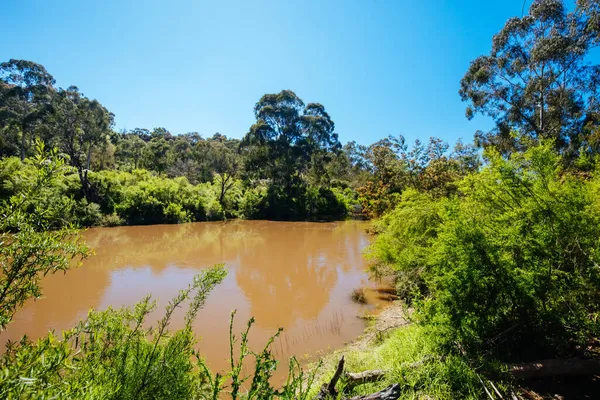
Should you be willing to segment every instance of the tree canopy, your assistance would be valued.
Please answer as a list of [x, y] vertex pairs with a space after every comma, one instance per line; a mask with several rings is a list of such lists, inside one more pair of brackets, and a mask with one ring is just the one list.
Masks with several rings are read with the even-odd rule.
[[565, 154], [565, 161], [570, 162], [581, 152], [596, 151], [597, 143], [594, 133], [598, 125], [598, 92], [600, 80], [600, 65], [589, 63], [588, 53], [598, 45], [597, 12], [597, 1], [580, 1], [576, 10], [569, 13], [561, 0], [534, 0], [530, 7], [529, 13], [521, 18], [515, 17], [508, 20], [502, 30], [493, 37], [491, 52], [472, 61], [461, 82], [459, 94], [468, 104], [466, 115], [470, 119], [477, 113], [491, 116], [497, 124], [491, 132], [477, 132], [476, 141], [479, 145], [496, 147], [505, 154], [526, 148], [529, 140], [552, 139], [557, 149]]

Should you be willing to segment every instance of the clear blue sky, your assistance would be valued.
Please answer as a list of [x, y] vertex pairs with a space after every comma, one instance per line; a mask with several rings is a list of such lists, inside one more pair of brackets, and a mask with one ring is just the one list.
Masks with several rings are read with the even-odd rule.
[[196, 131], [206, 136], [217, 132], [240, 138], [253, 122], [253, 106], [262, 94], [291, 88], [305, 101], [323, 103], [333, 119], [342, 142], [354, 140], [366, 145], [385, 136], [403, 134], [411, 141], [436, 136], [452, 142], [460, 137], [470, 141], [474, 131], [491, 127], [490, 120], [480, 117], [468, 122], [464, 116], [465, 105], [458, 96], [459, 82], [471, 60], [490, 51], [492, 35], [500, 30], [507, 18], [521, 14], [523, 0], [410, 0], [339, 0], [283, 1], [240, 0], [136, 1], [131, 0], [73, 1], [3, 0], [0, 15], [0, 62], [13, 58], [30, 60], [43, 64], [63, 88], [74, 84], [89, 97], [97, 99], [116, 115], [116, 129], [163, 126], [174, 133]]

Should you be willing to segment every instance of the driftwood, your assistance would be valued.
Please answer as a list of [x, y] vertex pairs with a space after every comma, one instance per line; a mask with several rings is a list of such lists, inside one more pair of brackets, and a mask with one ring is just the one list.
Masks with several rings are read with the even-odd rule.
[[[335, 398], [338, 394], [336, 387], [338, 381], [343, 376], [346, 382], [346, 389], [350, 390], [356, 386], [367, 383], [379, 381], [384, 378], [386, 371], [381, 370], [365, 371], [361, 373], [348, 373], [344, 374], [344, 367], [345, 361], [343, 355], [337, 365], [335, 373], [328, 383], [323, 384], [319, 392], [314, 400], [325, 400], [328, 398]], [[393, 384], [378, 392], [369, 395], [352, 397], [346, 400], [397, 400], [400, 396], [400, 384]]]
[[337, 383], [343, 372], [345, 360], [343, 355], [339, 362], [333, 377], [328, 383], [323, 384], [315, 400], [325, 400], [330, 396], [334, 398], [337, 396], [337, 391], [335, 387]]
[[591, 359], [572, 358], [568, 359], [556, 359], [542, 360], [530, 363], [511, 365], [510, 372], [515, 379], [520, 379], [561, 376], [573, 376], [600, 375], [600, 360], [596, 359]]
[[386, 376], [387, 371], [383, 370], [369, 370], [359, 373], [347, 373], [344, 375], [346, 383], [346, 387], [349, 391], [356, 386], [368, 383], [376, 382], [381, 380]]
[[378, 392], [374, 393], [370, 395], [354, 397], [348, 400], [395, 400], [399, 398], [401, 390], [399, 384], [393, 384]]
[[[335, 387], [341, 377], [345, 383], [345, 390], [350, 391], [357, 386], [369, 383], [377, 382], [383, 380], [388, 372], [387, 370], [369, 370], [358, 373], [344, 373], [344, 365], [345, 361], [343, 355], [338, 364], [333, 377], [328, 383], [323, 384], [315, 400], [325, 400], [328, 396], [335, 397], [338, 393]], [[355, 397], [345, 400], [359, 400], [357, 399], [371, 400], [380, 399], [385, 400], [399, 398], [400, 385], [391, 385], [381, 391], [368, 396], [359, 397]], [[439, 358], [427, 354], [422, 360], [410, 363], [403, 363], [401, 367], [408, 368], [416, 368], [421, 366], [428, 362]], [[397, 394], [397, 397], [392, 397]]]

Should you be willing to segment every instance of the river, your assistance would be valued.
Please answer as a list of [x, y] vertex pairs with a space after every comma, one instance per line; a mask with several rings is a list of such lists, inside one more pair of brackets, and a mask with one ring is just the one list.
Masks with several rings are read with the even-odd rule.
[[[356, 316], [368, 312], [382, 303], [375, 290], [367, 291], [368, 305], [359, 305], [350, 300], [350, 291], [357, 287], [374, 287], [368, 280], [361, 252], [369, 243], [368, 222], [348, 221], [325, 223], [253, 221], [237, 221], [88, 229], [84, 234], [85, 241], [95, 250], [95, 255], [86, 260], [80, 268], [46, 277], [42, 283], [43, 298], [28, 302], [18, 313], [6, 331], [0, 334], [0, 341], [16, 340], [25, 334], [34, 339], [53, 329], [58, 332], [72, 326], [92, 308], [99, 310], [133, 304], [150, 292], [158, 302], [159, 310], [202, 269], [223, 262], [229, 271], [227, 278], [210, 295], [193, 328], [200, 339], [198, 347], [214, 372], [227, 367], [229, 318], [232, 310], [237, 309], [235, 331], [241, 331], [251, 316], [257, 319], [250, 336], [252, 347], [257, 350], [280, 327], [284, 328], [282, 335], [272, 346], [277, 358], [286, 359], [292, 355], [302, 358], [341, 347], [361, 334], [365, 326], [364, 321]], [[172, 329], [181, 327], [184, 309], [175, 314]], [[158, 311], [151, 316], [155, 320], [161, 316]]]

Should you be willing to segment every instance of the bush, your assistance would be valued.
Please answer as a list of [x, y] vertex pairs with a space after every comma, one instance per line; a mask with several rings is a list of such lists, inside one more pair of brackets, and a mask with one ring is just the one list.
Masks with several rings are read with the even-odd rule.
[[267, 194], [268, 190], [266, 185], [256, 185], [258, 186], [246, 188], [240, 201], [240, 207], [239, 205], [240, 212], [239, 217], [247, 219], [258, 219], [265, 218], [266, 210], [268, 207]]
[[43, 276], [60, 271], [65, 271], [78, 265], [77, 262], [89, 254], [88, 248], [79, 242], [78, 232], [74, 229], [64, 228], [48, 231], [50, 225], [44, 212], [36, 208], [37, 212], [28, 212], [45, 189], [54, 185], [57, 178], [65, 167], [63, 159], [57, 156], [56, 152], [46, 152], [42, 143], [37, 141], [37, 155], [28, 163], [31, 183], [22, 187], [7, 200], [0, 202], [0, 260], [0, 330], [4, 329], [11, 320], [16, 310], [29, 299], [39, 297], [41, 293], [40, 282]]
[[306, 216], [310, 219], [338, 219], [346, 217], [348, 213], [348, 209], [344, 200], [343, 196], [338, 196], [333, 190], [326, 188], [318, 188], [309, 186], [306, 190]]
[[165, 219], [165, 222], [170, 223], [179, 223], [190, 222], [192, 218], [188, 212], [183, 209], [182, 205], [173, 203], [169, 203], [163, 210], [163, 214]]
[[416, 295], [427, 295], [419, 304], [421, 321], [436, 327], [440, 336], [452, 347], [456, 341], [463, 343], [469, 351], [491, 353], [503, 358], [532, 358], [571, 353], [578, 348], [582, 348], [600, 333], [600, 272], [597, 267], [600, 255], [600, 216], [597, 197], [598, 177], [590, 181], [561, 170], [562, 161], [552, 150], [551, 144], [546, 143], [521, 154], [515, 154], [508, 161], [492, 150], [486, 153], [490, 163], [481, 171], [460, 181], [458, 195], [450, 199], [435, 199], [429, 196], [412, 192], [405, 193], [399, 206], [382, 220], [378, 228], [381, 233], [369, 251], [375, 266], [390, 267], [400, 275], [408, 273], [421, 280], [425, 289]]
[[103, 226], [112, 227], [119, 226], [124, 224], [124, 220], [118, 215], [115, 213], [111, 214], [109, 214], [103, 215], [99, 225]]
[[78, 202], [76, 202], [72, 208], [72, 212], [74, 213], [75, 221], [77, 221], [79, 225], [84, 226], [93, 226], [102, 225], [103, 217], [99, 204], [95, 203], [88, 203], [84, 198]]
[[144, 170], [134, 170], [133, 172], [113, 171], [102, 171], [95, 173], [90, 173], [90, 179], [97, 190], [99, 196], [102, 200], [101, 206], [105, 214], [116, 214], [128, 224], [134, 224], [138, 225], [164, 223], [180, 223], [184, 222], [222, 219], [223, 213], [210, 184], [191, 185], [184, 176], [172, 179], [156, 175]]

